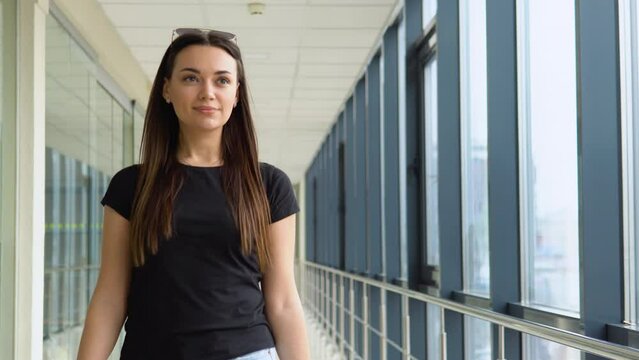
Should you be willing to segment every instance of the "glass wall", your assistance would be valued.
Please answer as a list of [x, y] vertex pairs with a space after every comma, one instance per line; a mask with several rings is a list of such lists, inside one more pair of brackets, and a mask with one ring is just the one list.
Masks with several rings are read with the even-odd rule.
[[111, 177], [115, 172], [133, 161], [133, 120], [131, 106], [122, 105], [101, 83], [98, 66], [54, 16], [47, 18], [46, 45], [46, 145], [45, 238], [44, 331], [44, 346], [45, 358], [75, 359], [88, 303], [97, 280], [100, 262], [103, 211], [100, 201]]
[[[491, 332], [491, 324], [486, 321], [471, 317], [465, 315], [464, 319], [465, 335], [465, 360], [488, 360], [492, 359]], [[541, 358], [532, 358], [535, 359], [543, 359]]]
[[[462, 193], [463, 285], [463, 291], [485, 297], [490, 297], [490, 278], [488, 230], [488, 196], [487, 111], [486, 26], [486, 1], [461, 0], [459, 4], [460, 16], [460, 105], [461, 121], [460, 125]], [[466, 359], [491, 359], [491, 334], [490, 323], [466, 316], [465, 321]]]
[[[579, 317], [580, 305], [578, 202], [578, 177], [577, 139], [575, 2], [569, 1], [556, 2], [551, 0], [529, 1], [519, 0], [517, 4], [517, 32], [520, 157], [520, 197], [521, 231], [523, 252], [523, 300], [525, 304], [553, 312]], [[544, 342], [529, 340], [527, 353], [528, 358], [535, 359], [534, 354], [547, 353], [554, 359], [567, 359], [560, 351]]]
[[432, 57], [426, 64], [423, 70], [424, 78], [424, 124], [425, 154], [424, 158], [425, 180], [425, 195], [426, 199], [425, 203], [426, 225], [426, 255], [425, 253], [426, 264], [434, 268], [439, 267], [439, 235], [438, 206], [438, 158], [437, 123], [438, 119], [437, 114], [437, 62], [436, 57]]
[[[426, 240], [425, 253], [423, 257], [431, 273], [430, 278], [434, 278], [439, 266], [439, 235], [438, 206], [438, 168], [437, 123], [438, 119], [437, 112], [437, 57], [433, 55], [426, 63], [423, 69], [423, 91], [424, 97], [423, 101], [424, 111], [424, 158], [425, 180], [424, 184], [426, 224]], [[427, 356], [429, 360], [441, 359], [441, 324], [440, 307], [428, 303], [427, 308]]]
[[432, 22], [436, 15], [437, 7], [437, 0], [423, 0], [422, 3], [422, 24], [425, 29], [431, 22]]
[[575, 6], [573, 2], [557, 2], [550, 0], [533, 1], [518, 1], [518, 55], [520, 94], [520, 141], [522, 190], [522, 224], [524, 245], [528, 255], [523, 261], [527, 264], [524, 297], [527, 303], [579, 314], [578, 237], [577, 125], [576, 102], [575, 24]]
[[461, 0], [460, 5], [460, 76], [462, 180], [462, 208], [464, 263], [464, 291], [489, 297], [489, 281], [488, 202], [487, 145], [487, 87], [486, 58], [486, 9], [484, 1]]

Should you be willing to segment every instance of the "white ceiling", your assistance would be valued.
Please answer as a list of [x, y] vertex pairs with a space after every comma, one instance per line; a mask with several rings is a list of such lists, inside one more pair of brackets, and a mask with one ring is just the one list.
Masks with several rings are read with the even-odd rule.
[[237, 34], [247, 73], [249, 86], [254, 103], [255, 125], [258, 131], [260, 159], [282, 168], [294, 182], [300, 181], [324, 137], [335, 119], [344, 101], [378, 43], [384, 29], [391, 20], [398, 0], [262, 0], [266, 5], [263, 15], [249, 15], [248, 0], [98, 0], [105, 12], [148, 76], [152, 80], [160, 60], [170, 40], [172, 29], [178, 27], [199, 27], [219, 29]]

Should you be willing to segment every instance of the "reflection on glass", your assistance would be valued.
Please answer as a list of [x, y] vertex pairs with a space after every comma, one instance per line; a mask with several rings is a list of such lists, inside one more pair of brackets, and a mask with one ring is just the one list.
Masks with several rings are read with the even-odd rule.
[[425, 132], [424, 136], [425, 142], [425, 162], [424, 166], [425, 170], [426, 222], [426, 264], [435, 266], [439, 265], [439, 233], [438, 210], [438, 155], [437, 126], [437, 61], [434, 56], [424, 67], [424, 94]]
[[441, 360], [441, 307], [427, 303], [426, 308], [427, 306], [427, 360]]
[[581, 360], [581, 352], [576, 349], [528, 335], [524, 335], [525, 338], [526, 358], [532, 360], [542, 359], [547, 360]]
[[574, 313], [579, 313], [579, 283], [577, 145], [575, 38], [575, 2], [546, 0], [532, 1], [519, 0], [517, 4], [519, 89], [521, 206], [521, 224], [526, 267], [525, 272], [524, 299], [528, 304], [549, 307]]
[[465, 350], [465, 360], [492, 360], [492, 349], [491, 326], [490, 322], [467, 316], [464, 316], [465, 344], [464, 348]]
[[[123, 140], [127, 135], [124, 125], [125, 118], [130, 115], [96, 79], [96, 66], [54, 18], [47, 17], [46, 44], [46, 106], [45, 233], [44, 334], [44, 358], [75, 359], [89, 300], [97, 281], [100, 263], [103, 209], [100, 202], [110, 178], [114, 172], [123, 167]], [[117, 345], [112, 357], [118, 357], [119, 350]]]
[[462, 158], [462, 189], [464, 265], [464, 291], [489, 296], [490, 275], [489, 270], [488, 209], [487, 126], [486, 11], [484, 1], [461, 0], [460, 5], [460, 45], [461, 85], [460, 89], [461, 101], [461, 136]]
[[436, 15], [437, 9], [437, 0], [422, 0], [422, 23], [424, 28], [427, 27], [432, 20]]

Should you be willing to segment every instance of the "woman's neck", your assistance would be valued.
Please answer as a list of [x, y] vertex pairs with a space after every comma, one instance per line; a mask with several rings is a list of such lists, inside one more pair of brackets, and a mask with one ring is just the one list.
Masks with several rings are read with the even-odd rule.
[[176, 155], [179, 162], [194, 166], [219, 166], [223, 164], [221, 145], [221, 131], [205, 134], [201, 133], [191, 134], [181, 131], [180, 132], [177, 154]]

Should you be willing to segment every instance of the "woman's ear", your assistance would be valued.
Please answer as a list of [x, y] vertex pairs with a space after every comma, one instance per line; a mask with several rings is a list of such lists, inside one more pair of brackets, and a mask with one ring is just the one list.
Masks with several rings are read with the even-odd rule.
[[168, 89], [169, 82], [167, 78], [164, 78], [164, 81], [162, 95], [166, 102], [169, 103], [170, 103], [170, 97]]
[[235, 99], [233, 107], [235, 108], [236, 107], [239, 100], [240, 90], [240, 84], [238, 80], [236, 91]]

